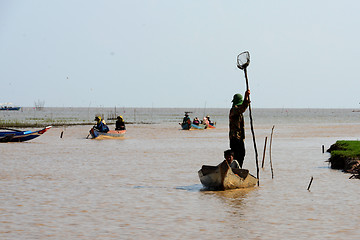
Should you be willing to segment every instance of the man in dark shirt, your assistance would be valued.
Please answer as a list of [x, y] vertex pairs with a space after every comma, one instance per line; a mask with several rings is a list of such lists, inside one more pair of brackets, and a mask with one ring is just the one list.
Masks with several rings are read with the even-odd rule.
[[117, 118], [115, 130], [126, 130], [125, 123], [122, 116], [118, 116]]
[[244, 142], [245, 136], [244, 119], [243, 114], [246, 110], [250, 103], [249, 97], [250, 93], [250, 90], [246, 90], [244, 100], [241, 94], [235, 94], [232, 99], [233, 104], [229, 114], [229, 133], [230, 147], [234, 154], [234, 159], [238, 161], [240, 167], [242, 167], [245, 155], [245, 147]]

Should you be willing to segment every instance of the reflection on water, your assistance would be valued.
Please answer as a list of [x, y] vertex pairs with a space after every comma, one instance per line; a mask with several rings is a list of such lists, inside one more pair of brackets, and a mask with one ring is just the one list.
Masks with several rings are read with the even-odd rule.
[[222, 191], [207, 191], [205, 190], [201, 191], [202, 193], [206, 195], [210, 195], [217, 196], [223, 199], [234, 199], [245, 198], [249, 192], [254, 191], [255, 188], [249, 188], [245, 189], [237, 189]]
[[191, 192], [197, 192], [202, 190], [203, 188], [204, 187], [200, 184], [193, 184], [195, 185], [185, 186], [179, 186], [174, 188], [180, 190], [185, 190]]
[[222, 208], [231, 213], [232, 214], [238, 214], [237, 210], [241, 210], [245, 208], [244, 204], [246, 204], [246, 199], [248, 196], [249, 192], [254, 190], [254, 188], [250, 188], [248, 189], [238, 189], [222, 191], [203, 191], [200, 193], [204, 194], [205, 198], [203, 199], [206, 199], [213, 198], [217, 200], [217, 202], [221, 203]]
[[[265, 168], [260, 170], [260, 186], [248, 189], [239, 189], [223, 191], [203, 191], [197, 172], [204, 165], [216, 165], [223, 160], [223, 151], [228, 148], [227, 110], [215, 110], [222, 113], [216, 129], [201, 131], [180, 131], [177, 122], [166, 122], [159, 124], [128, 124], [125, 138], [121, 140], [95, 140], [85, 139], [91, 126], [76, 126], [64, 128], [52, 128], [47, 133], [33, 141], [21, 143], [0, 143], [0, 239], [205, 239], [209, 238], [236, 239], [297, 239], [301, 238], [320, 239], [357, 239], [360, 234], [358, 213], [360, 209], [358, 204], [360, 181], [348, 179], [349, 175], [329, 168], [326, 161], [330, 155], [321, 151], [322, 144], [328, 147], [339, 139], [359, 139], [360, 123], [357, 117], [338, 122], [343, 112], [321, 111], [317, 116], [315, 111], [309, 111], [306, 120], [297, 124], [291, 120], [299, 116], [298, 111], [287, 112], [289, 122], [282, 118], [286, 113], [273, 111], [258, 114], [254, 124], [259, 149], [261, 153], [265, 137], [270, 135], [272, 126], [276, 122], [272, 151], [274, 179], [271, 178], [268, 151], [265, 160]], [[254, 174], [256, 170], [251, 135], [247, 124], [246, 141], [247, 154], [243, 165]], [[326, 112], [335, 118], [322, 124]], [[306, 190], [312, 175], [314, 179], [310, 191]], [[64, 130], [63, 139], [59, 136]]]

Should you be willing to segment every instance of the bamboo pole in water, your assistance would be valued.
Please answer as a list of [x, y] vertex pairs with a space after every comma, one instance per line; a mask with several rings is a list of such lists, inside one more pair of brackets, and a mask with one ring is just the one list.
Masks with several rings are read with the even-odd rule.
[[267, 137], [266, 135], [265, 140], [263, 154], [262, 164], [262, 168], [264, 168], [264, 163], [266, 148], [267, 141]]
[[313, 179], [313, 178], [312, 176], [309, 184], [307, 190], [310, 190], [310, 187], [312, 183]]
[[272, 155], [271, 157], [272, 143], [273, 131], [275, 126], [273, 125], [271, 134], [270, 143], [269, 153], [270, 157], [270, 164], [272, 176], [272, 180], [274, 177], [272, 163]]

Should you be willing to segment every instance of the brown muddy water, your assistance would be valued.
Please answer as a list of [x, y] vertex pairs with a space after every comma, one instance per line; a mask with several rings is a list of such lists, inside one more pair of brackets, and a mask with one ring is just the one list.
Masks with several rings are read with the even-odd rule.
[[[0, 239], [208, 239], [212, 238], [233, 239], [358, 239], [360, 235], [359, 201], [360, 197], [360, 182], [339, 171], [330, 169], [326, 161], [329, 157], [328, 153], [322, 153], [322, 144], [327, 148], [337, 140], [360, 140], [360, 113], [347, 113], [351, 118], [341, 119], [345, 111], [311, 111], [305, 116], [298, 111], [275, 110], [264, 115], [255, 112], [254, 121], [260, 164], [262, 157], [265, 136], [270, 138], [271, 128], [275, 124], [272, 146], [272, 157], [274, 176], [272, 180], [269, 162], [269, 141], [267, 147], [264, 169], [260, 169], [260, 186], [244, 190], [218, 191], [203, 191], [197, 173], [202, 164], [217, 165], [223, 158], [223, 151], [228, 148], [227, 109], [218, 115], [217, 129], [188, 131], [179, 130], [179, 124], [171, 120], [153, 124], [128, 124], [126, 138], [118, 140], [96, 140], [86, 139], [90, 126], [77, 126], [51, 129], [42, 136], [29, 142], [0, 144]], [[243, 166], [256, 176], [255, 158], [249, 123], [247, 119], [246, 159]], [[307, 188], [312, 176], [314, 178], [309, 192]], [[180, 112], [179, 121], [183, 118]], [[63, 138], [59, 137], [64, 130]]]

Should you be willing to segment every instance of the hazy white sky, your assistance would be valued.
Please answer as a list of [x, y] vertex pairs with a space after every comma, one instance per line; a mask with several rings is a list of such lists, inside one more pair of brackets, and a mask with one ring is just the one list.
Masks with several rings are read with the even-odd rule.
[[251, 59], [248, 74], [253, 108], [356, 108], [360, 107], [360, 79], [359, 75], [360, 43], [360, 1], [354, 0], [335, 1], [331, 0], [275, 1], [215, 0], [103, 0], [0, 0], [0, 102], [10, 102], [22, 106], [34, 106], [34, 101], [43, 100], [46, 106], [99, 107], [205, 107], [230, 107], [233, 93], [245, 91], [244, 72], [236, 68], [236, 56], [243, 51], [250, 51]]

